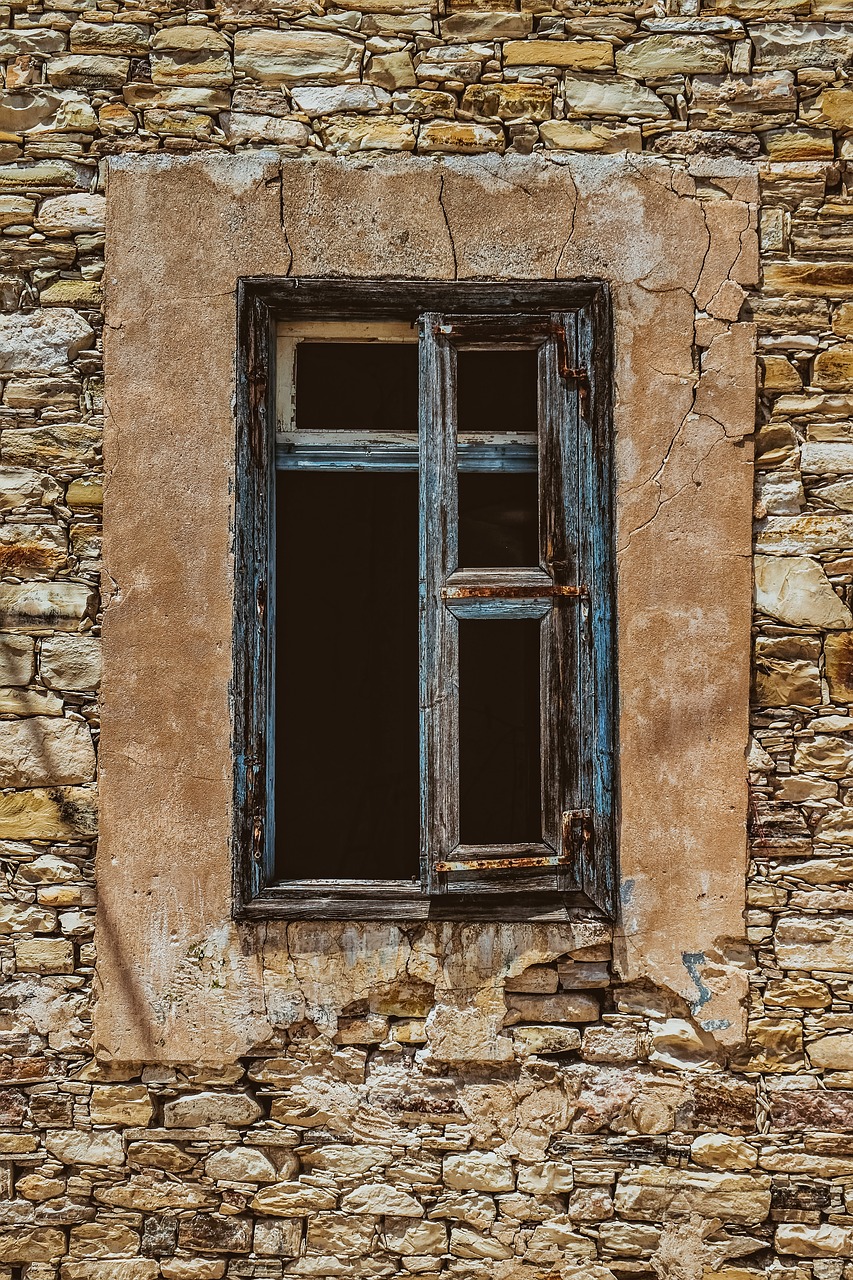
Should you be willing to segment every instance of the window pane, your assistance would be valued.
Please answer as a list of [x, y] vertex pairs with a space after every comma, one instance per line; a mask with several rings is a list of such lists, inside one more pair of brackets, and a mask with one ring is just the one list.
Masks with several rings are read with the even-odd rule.
[[457, 378], [458, 433], [519, 432], [535, 433], [537, 429], [537, 381], [538, 354], [536, 350], [500, 350], [475, 349], [458, 351]]
[[539, 648], [540, 624], [534, 620], [467, 620], [459, 624], [460, 656], [460, 827], [462, 844], [505, 844], [541, 841], [539, 678]]
[[538, 475], [534, 472], [496, 472], [486, 473], [461, 472], [458, 477], [459, 541], [459, 564], [461, 568], [531, 566], [539, 564], [538, 525]]
[[278, 878], [376, 878], [409, 879], [419, 875], [418, 484], [417, 474], [353, 472], [279, 472], [277, 476], [276, 763], [276, 873]]
[[351, 430], [365, 432], [418, 432], [418, 343], [318, 343], [305, 341], [298, 344], [296, 354], [296, 430]]

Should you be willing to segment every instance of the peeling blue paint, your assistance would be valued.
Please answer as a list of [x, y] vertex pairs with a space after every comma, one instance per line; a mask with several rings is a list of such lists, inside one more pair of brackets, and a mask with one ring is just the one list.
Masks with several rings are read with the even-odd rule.
[[709, 1032], [723, 1030], [731, 1026], [730, 1020], [726, 1019], [710, 1019], [705, 1021], [700, 1021], [700, 1026], [704, 1031]]
[[627, 906], [630, 902], [632, 898], [635, 885], [635, 879], [627, 879], [622, 882], [620, 889], [620, 901], [623, 906]]
[[704, 983], [699, 972], [699, 966], [706, 963], [706, 957], [704, 953], [682, 953], [682, 961], [697, 989], [699, 998], [691, 1003], [691, 1012], [695, 1014], [711, 999], [712, 993]]

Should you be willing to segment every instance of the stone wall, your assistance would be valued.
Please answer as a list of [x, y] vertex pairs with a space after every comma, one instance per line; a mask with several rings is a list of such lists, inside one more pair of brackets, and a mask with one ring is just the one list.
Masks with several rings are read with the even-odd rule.
[[[853, 129], [853, 27], [842, 0], [727, 0], [701, 14], [616, 5], [594, 11], [533, 0], [512, 13], [457, 3], [437, 13], [424, 0], [244, 1], [189, 10], [64, 0], [54, 8], [4, 8], [0, 208], [5, 254], [0, 281], [0, 502], [2, 506], [0, 820], [6, 889], [0, 912], [4, 984], [0, 1031], [0, 1279], [122, 1280], [450, 1273], [457, 1277], [707, 1280], [838, 1280], [853, 1273], [853, 941], [853, 812], [846, 804], [853, 749], [853, 618], [851, 612], [853, 294], [848, 169]], [[370, 985], [331, 1036], [297, 1021], [274, 1052], [219, 1069], [95, 1063], [91, 1054], [94, 792], [98, 724], [100, 441], [102, 402], [99, 293], [104, 237], [104, 159], [112, 154], [246, 149], [262, 145], [293, 153], [372, 151], [469, 154], [537, 149], [558, 164], [568, 151], [655, 151], [676, 164], [707, 155], [752, 161], [760, 179], [763, 286], [749, 293], [739, 318], [757, 322], [764, 382], [757, 423], [753, 837], [748, 918], [749, 1041], [726, 1050], [694, 1019], [695, 1006], [644, 983], [620, 982], [603, 936], [512, 976], [504, 986], [511, 1055], [499, 1063], [435, 1064], [424, 1054], [435, 992], [424, 981]], [[298, 952], [302, 925], [287, 932]]]

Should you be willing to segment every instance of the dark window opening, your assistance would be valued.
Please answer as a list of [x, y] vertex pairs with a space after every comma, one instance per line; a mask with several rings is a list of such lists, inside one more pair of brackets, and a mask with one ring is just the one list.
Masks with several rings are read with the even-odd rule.
[[304, 341], [298, 344], [296, 356], [296, 424], [299, 431], [418, 432], [418, 349], [415, 343], [327, 343]]
[[418, 495], [416, 474], [281, 471], [277, 477], [276, 777], [276, 874], [278, 878], [409, 879], [419, 872], [418, 650]]
[[459, 685], [460, 689], [460, 832], [463, 845], [492, 845], [539, 842], [542, 838], [540, 785], [539, 666], [540, 623], [533, 620], [511, 621], [475, 620], [460, 623]]

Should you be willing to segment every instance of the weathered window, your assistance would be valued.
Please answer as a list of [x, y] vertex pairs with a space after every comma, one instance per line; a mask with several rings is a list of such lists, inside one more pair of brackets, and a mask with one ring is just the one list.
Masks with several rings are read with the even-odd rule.
[[349, 286], [303, 281], [243, 286], [241, 302], [244, 370], [238, 501], [238, 583], [244, 585], [235, 690], [237, 740], [237, 890], [241, 910], [296, 915], [489, 915], [511, 918], [559, 918], [584, 905], [613, 913], [613, 733], [612, 550], [606, 298], [600, 287]]

